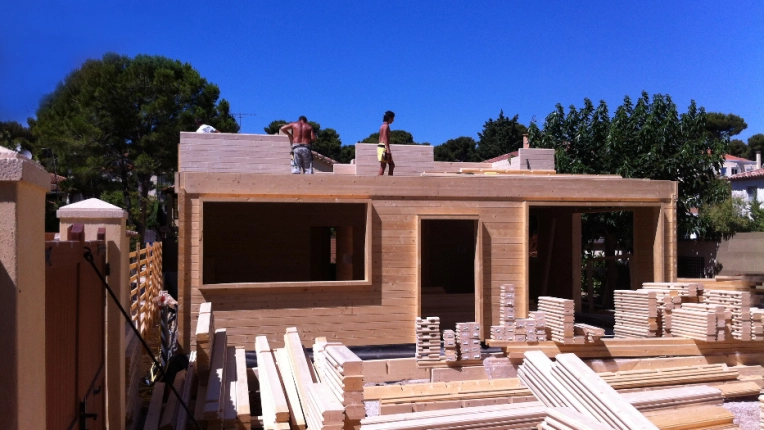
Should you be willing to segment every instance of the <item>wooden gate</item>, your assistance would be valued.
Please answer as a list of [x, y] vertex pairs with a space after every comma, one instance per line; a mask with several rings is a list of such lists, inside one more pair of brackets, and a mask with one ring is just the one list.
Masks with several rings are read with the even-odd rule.
[[86, 248], [91, 249], [97, 268], [104, 274], [106, 249], [104, 241], [84, 241], [81, 226], [74, 226], [73, 236], [81, 239], [72, 241], [47, 241], [45, 246], [46, 288], [45, 304], [46, 350], [46, 375], [47, 429], [82, 429], [97, 430], [105, 428], [105, 392], [104, 375], [105, 353], [105, 289], [92, 267], [83, 257]]

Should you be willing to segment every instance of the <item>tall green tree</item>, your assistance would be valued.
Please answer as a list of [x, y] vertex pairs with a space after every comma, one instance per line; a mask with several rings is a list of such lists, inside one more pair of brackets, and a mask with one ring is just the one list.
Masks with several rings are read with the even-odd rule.
[[[15, 121], [0, 121], [0, 146], [15, 150], [18, 148], [31, 151], [35, 156], [37, 151], [36, 144], [36, 139], [31, 129]], [[28, 120], [28, 124], [34, 124], [34, 119], [30, 118]]]
[[104, 192], [118, 189], [122, 194], [124, 208], [132, 215], [135, 202], [131, 197], [131, 191], [138, 191], [139, 216], [131, 216], [130, 221], [142, 235], [146, 225], [148, 194], [152, 186], [151, 176], [169, 175], [177, 169], [177, 151], [180, 131], [192, 131], [196, 129], [194, 122], [196, 117], [224, 132], [238, 132], [239, 128], [225, 99], [219, 100], [220, 89], [202, 77], [190, 64], [160, 56], [139, 55], [133, 58], [108, 52], [99, 60], [88, 60], [78, 69], [70, 73], [57, 87], [54, 92], [44, 98], [37, 112], [37, 121], [33, 129], [40, 145], [53, 150], [62, 169], [67, 172], [69, 186], [86, 197], [99, 197]]
[[742, 117], [730, 113], [726, 114], [714, 112], [708, 112], [706, 115], [706, 124], [705, 128], [717, 139], [729, 138], [739, 134], [747, 128], [747, 124]]
[[477, 142], [471, 137], [462, 136], [455, 139], [451, 139], [434, 148], [434, 155], [435, 161], [468, 162], [476, 160], [477, 156], [476, 152]]
[[729, 148], [729, 154], [735, 156], [744, 158], [747, 157], [748, 147], [742, 140], [738, 139], [734, 139], [730, 141]]
[[483, 131], [478, 133], [479, 139], [476, 150], [479, 160], [486, 160], [518, 150], [523, 144], [522, 135], [527, 132], [526, 126], [518, 122], [519, 114], [511, 118], [504, 116], [502, 109], [496, 121], [490, 118], [483, 126]]
[[680, 238], [694, 233], [701, 237], [712, 237], [716, 234], [707, 221], [690, 213], [691, 209], [722, 202], [728, 194], [727, 186], [715, 176], [720, 169], [729, 144], [729, 137], [717, 138], [706, 129], [706, 112], [692, 101], [686, 112], [680, 114], [669, 95], [656, 94], [651, 99], [645, 91], [635, 104], [628, 96], [609, 121], [604, 101], [596, 110], [587, 99], [581, 111], [572, 106], [567, 116], [560, 106], [546, 118], [542, 130], [532, 123], [528, 134], [533, 147], [555, 148], [556, 167], [560, 173], [587, 173], [618, 174], [627, 178], [645, 178], [677, 181], [679, 185], [677, 212]]
[[751, 136], [748, 139], [746, 158], [750, 160], [755, 160], [756, 156], [756, 152], [760, 152], [764, 155], [764, 134], [759, 133]]

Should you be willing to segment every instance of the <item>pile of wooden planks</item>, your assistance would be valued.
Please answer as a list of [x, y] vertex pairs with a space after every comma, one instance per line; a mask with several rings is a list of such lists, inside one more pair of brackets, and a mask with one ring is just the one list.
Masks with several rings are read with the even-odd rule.
[[460, 360], [480, 360], [482, 356], [481, 355], [480, 324], [475, 322], [456, 323], [456, 338]]
[[764, 340], [764, 309], [753, 308], [751, 311], [752, 324], [751, 335], [751, 340]]
[[583, 336], [587, 342], [596, 342], [605, 335], [605, 330], [602, 328], [586, 324], [580, 323], [575, 323], [574, 326], [574, 334], [578, 336]]
[[416, 356], [417, 360], [426, 361], [440, 361], [440, 339], [441, 335], [440, 330], [440, 321], [439, 317], [431, 317], [423, 318], [417, 317], [416, 322]]
[[361, 421], [361, 430], [430, 430], [463, 429], [522, 429], [533, 430], [546, 416], [546, 409], [543, 405], [537, 404], [531, 406], [521, 403], [517, 404], [472, 407], [387, 415], [366, 418]]
[[574, 317], [575, 307], [573, 300], [569, 300], [546, 296], [541, 296], [538, 300], [538, 310], [544, 312], [544, 316], [546, 325], [547, 337], [556, 342], [565, 344], [580, 343], [584, 343], [584, 337], [580, 336], [575, 336], [574, 329]]
[[363, 363], [360, 358], [344, 345], [337, 343], [328, 343], [325, 338], [317, 338], [313, 348], [314, 356], [314, 365], [316, 369], [317, 375], [321, 382], [327, 384], [337, 399], [341, 402], [345, 409], [345, 428], [351, 428], [360, 425], [360, 420], [365, 417], [365, 410], [363, 392]]
[[728, 368], [725, 364], [708, 364], [710, 365], [687, 366], [659, 369], [633, 370], [626, 371], [597, 373], [598, 375], [612, 387], [617, 390], [666, 386], [704, 383], [736, 380], [740, 374], [737, 370]]
[[720, 290], [705, 290], [702, 296], [702, 302], [708, 304], [724, 306], [726, 310], [731, 312], [730, 332], [734, 339], [748, 341], [752, 340], [751, 323], [751, 314], [750, 310], [751, 302], [751, 292], [743, 292]]
[[500, 320], [500, 325], [505, 326], [512, 326], [515, 319], [515, 289], [514, 284], [504, 284], [500, 286], [500, 296], [499, 300], [500, 306], [499, 310]]
[[663, 337], [672, 337], [673, 310], [682, 306], [682, 296], [680, 296], [676, 290], [645, 290], [648, 291], [656, 291], [656, 300], [658, 307], [658, 323], [659, 327], [658, 336]]
[[458, 347], [456, 341], [456, 335], [454, 330], [444, 330], [442, 335], [443, 337], [443, 344], [445, 356], [445, 360], [448, 362], [454, 362], [458, 360]]
[[665, 291], [671, 291], [682, 297], [686, 298], [687, 302], [692, 302], [693, 298], [697, 298], [703, 295], [704, 291], [704, 284], [700, 283], [669, 282], [668, 282], [646, 282], [642, 284], [642, 289], [648, 290]]
[[639, 290], [635, 291], [629, 290], [614, 290], [615, 316], [615, 320], [614, 333], [616, 337], [636, 337], [640, 338], [657, 337], [659, 332], [658, 315], [657, 293], [653, 291]]
[[724, 341], [730, 339], [732, 339], [730, 330], [731, 320], [731, 312], [726, 311], [725, 307], [706, 303], [683, 303], [680, 310], [701, 313], [711, 313], [715, 315], [716, 323], [716, 332], [715, 330], [716, 341]]
[[344, 426], [344, 408], [331, 391], [326, 383], [314, 382], [308, 361], [303, 350], [301, 341], [296, 328], [291, 327], [286, 330], [284, 337], [286, 353], [300, 403], [308, 428], [331, 430], [342, 430]]
[[276, 364], [276, 360], [265, 336], [257, 336], [255, 342], [255, 347], [257, 359], [263, 427], [267, 430], [276, 429], [289, 429], [291, 416], [286, 396], [282, 387], [282, 379]]
[[[715, 310], [706, 310], [687, 308], [684, 307], [673, 311], [673, 316], [672, 331], [673, 335], [709, 342], [717, 340], [717, 335], [719, 331], [718, 322], [719, 321]], [[725, 324], [725, 320], [721, 318], [721, 323], [722, 337]]]
[[[250, 428], [251, 418], [245, 350], [227, 345], [227, 331], [223, 329], [215, 329], [211, 304], [208, 302], [201, 304], [197, 322], [196, 339], [196, 350], [192, 353], [194, 357], [193, 371], [190, 366], [185, 380], [195, 377], [198, 382], [195, 405], [193, 409], [196, 421], [206, 425], [208, 429], [225, 428]], [[184, 387], [184, 401], [189, 403], [193, 394], [189, 386], [189, 394]]]
[[588, 417], [617, 429], [658, 429], [651, 422], [579, 359], [573, 354], [558, 354], [554, 363], [540, 351], [530, 351], [525, 353], [523, 362], [518, 371], [518, 376], [541, 402], [548, 407], [569, 407]]
[[687, 430], [698, 429], [731, 430], [739, 430], [740, 428], [734, 424], [734, 414], [722, 406], [706, 405], [700, 405], [681, 409], [679, 414], [677, 410], [667, 410], [651, 411], [645, 412], [645, 416], [655, 425], [662, 430]]

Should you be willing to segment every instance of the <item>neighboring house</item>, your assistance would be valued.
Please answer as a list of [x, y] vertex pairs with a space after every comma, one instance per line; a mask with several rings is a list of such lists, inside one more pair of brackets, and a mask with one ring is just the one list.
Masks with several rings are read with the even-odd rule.
[[751, 160], [727, 154], [726, 153], [725, 159], [720, 176], [725, 177], [729, 177], [756, 169], [756, 162]]
[[755, 200], [764, 201], [764, 170], [759, 163], [758, 168], [753, 170], [731, 176], [727, 178], [730, 182], [732, 187], [732, 193], [733, 197], [740, 197], [749, 203]]

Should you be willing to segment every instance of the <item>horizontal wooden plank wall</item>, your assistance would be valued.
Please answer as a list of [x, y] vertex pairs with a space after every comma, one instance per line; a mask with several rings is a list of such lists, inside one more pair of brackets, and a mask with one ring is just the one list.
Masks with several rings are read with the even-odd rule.
[[554, 149], [526, 148], [520, 148], [518, 151], [518, 156], [511, 159], [510, 162], [510, 169], [533, 170], [555, 170]]
[[[429, 145], [401, 145], [393, 144], [390, 145], [395, 165], [394, 174], [400, 176], [417, 176], [426, 171], [433, 171], [434, 159], [434, 147]], [[357, 143], [355, 155], [356, 175], [370, 176], [377, 175], [379, 170], [380, 164], [377, 157], [377, 144], [367, 144]]]
[[[200, 303], [210, 301], [215, 314], [216, 326], [228, 328], [230, 345], [251, 349], [257, 335], [265, 335], [273, 347], [282, 347], [285, 327], [296, 326], [306, 347], [318, 336], [349, 345], [415, 342], [414, 320], [417, 315], [416, 266], [417, 215], [476, 215], [482, 223], [482, 266], [483, 326], [498, 324], [498, 293], [500, 284], [513, 283], [518, 286], [518, 316], [524, 316], [527, 309], [527, 231], [528, 201], [547, 201], [546, 205], [597, 205], [596, 200], [611, 206], [638, 207], [670, 200], [672, 182], [589, 178], [578, 176], [558, 177], [391, 177], [283, 175], [181, 173], [179, 178], [181, 230], [179, 287], [182, 292], [181, 302], [184, 344], [190, 344]], [[248, 288], [243, 291], [221, 291], [203, 287], [200, 278], [199, 244], [202, 237], [200, 201], [201, 197], [233, 199], [240, 201], [282, 201], [309, 202], [313, 199], [370, 199], [372, 203], [372, 285], [333, 286], [319, 283], [309, 287]], [[666, 254], [676, 253], [671, 247]]]
[[204, 133], [182, 132], [180, 137], [179, 154], [179, 171], [188, 172], [224, 172], [291, 174], [291, 167], [290, 144], [287, 136], [281, 135], [240, 134], [220, 133]]

